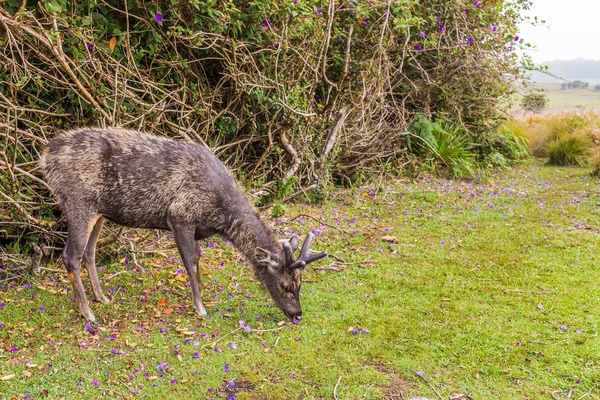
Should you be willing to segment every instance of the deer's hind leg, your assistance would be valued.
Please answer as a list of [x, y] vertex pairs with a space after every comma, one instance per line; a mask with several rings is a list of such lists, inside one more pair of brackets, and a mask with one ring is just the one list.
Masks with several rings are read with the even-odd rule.
[[96, 322], [95, 318], [89, 307], [89, 304], [85, 293], [80, 274], [81, 260], [93, 228], [100, 216], [94, 212], [79, 209], [72, 212], [66, 212], [68, 225], [68, 237], [66, 245], [62, 253], [63, 260], [68, 273], [69, 278], [74, 289], [81, 315], [89, 321]]
[[95, 223], [89, 237], [83, 256], [83, 260], [88, 272], [90, 278], [92, 290], [97, 301], [107, 304], [109, 301], [105, 296], [102, 291], [97, 271], [95, 257], [96, 251], [96, 247], [102, 228], [104, 220], [104, 217], [99, 217]]

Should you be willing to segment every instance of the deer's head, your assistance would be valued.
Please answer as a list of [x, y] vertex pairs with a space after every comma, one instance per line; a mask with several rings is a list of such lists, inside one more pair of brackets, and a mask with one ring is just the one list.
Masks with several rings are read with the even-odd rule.
[[313, 234], [309, 233], [305, 239], [299, 255], [298, 259], [294, 259], [294, 254], [298, 247], [298, 239], [295, 235], [291, 239], [281, 241], [281, 251], [277, 252], [270, 252], [261, 248], [256, 248], [256, 255], [259, 263], [267, 267], [267, 271], [264, 275], [263, 283], [273, 298], [276, 304], [285, 314], [291, 321], [297, 321], [302, 317], [302, 313], [299, 298], [301, 283], [301, 276], [304, 268], [310, 263], [318, 260], [328, 255], [324, 252], [312, 255], [309, 253], [309, 248], [314, 238]]

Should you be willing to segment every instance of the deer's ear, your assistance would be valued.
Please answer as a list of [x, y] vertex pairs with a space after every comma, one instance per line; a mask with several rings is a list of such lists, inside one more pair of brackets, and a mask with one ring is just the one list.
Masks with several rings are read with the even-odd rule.
[[291, 246], [293, 252], [295, 253], [298, 248], [299, 244], [299, 240], [297, 236], [291, 236], [293, 237], [289, 239], [289, 242]]
[[270, 273], [275, 274], [278, 272], [278, 264], [276, 257], [271, 253], [263, 248], [257, 247], [255, 250], [255, 254], [257, 262], [261, 265], [267, 267]]

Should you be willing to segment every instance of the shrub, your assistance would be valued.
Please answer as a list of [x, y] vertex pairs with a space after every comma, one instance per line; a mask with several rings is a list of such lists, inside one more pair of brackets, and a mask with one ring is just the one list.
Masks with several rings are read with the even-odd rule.
[[525, 110], [534, 112], [538, 113], [547, 107], [549, 100], [545, 93], [530, 93], [523, 96], [521, 103], [521, 105]]
[[[64, 225], [49, 227], [48, 221], [58, 220], [58, 213], [34, 165], [43, 145], [60, 130], [85, 125], [114, 126], [142, 129], [152, 133], [206, 144], [233, 169], [244, 172], [245, 179], [267, 198], [276, 199], [277, 182], [293, 176], [299, 189], [317, 182], [325, 187], [333, 182], [354, 182], [405, 156], [402, 133], [416, 113], [423, 112], [459, 122], [472, 140], [480, 140], [499, 117], [498, 99], [512, 90], [512, 80], [520, 77], [518, 54], [522, 41], [515, 38], [522, 10], [530, 8], [529, 2], [510, 0], [499, 2], [455, 2], [408, 0], [386, 2], [360, 1], [339, 3], [310, 0], [205, 1], [159, 0], [150, 2], [135, 0], [103, 2], [84, 0], [73, 2], [4, 0], [0, 6], [0, 151], [10, 162], [0, 160], [0, 194], [0, 224], [8, 226], [11, 240], [52, 243]], [[341, 129], [332, 130], [339, 110], [347, 110]]]

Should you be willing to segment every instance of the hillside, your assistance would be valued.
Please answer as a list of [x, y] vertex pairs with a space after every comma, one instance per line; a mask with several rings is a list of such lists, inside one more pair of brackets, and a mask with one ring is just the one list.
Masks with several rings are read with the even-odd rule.
[[[581, 59], [577, 59], [573, 60], [558, 60], [542, 63], [542, 66], [548, 66], [548, 71], [551, 75], [544, 74], [539, 72], [531, 72], [530, 80], [534, 82], [545, 83], [558, 83], [563, 82], [563, 79], [568, 81], [579, 80], [583, 80], [592, 84], [596, 84], [600, 83], [600, 61]], [[554, 76], [562, 79], [557, 79]]]

